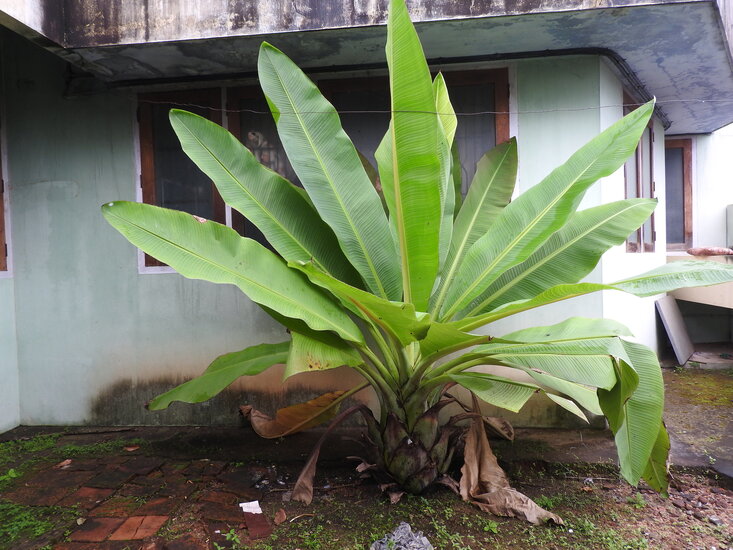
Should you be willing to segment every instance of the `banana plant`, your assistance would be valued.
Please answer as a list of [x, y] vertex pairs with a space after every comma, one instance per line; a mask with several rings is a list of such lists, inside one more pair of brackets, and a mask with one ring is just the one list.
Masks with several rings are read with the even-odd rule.
[[[197, 403], [211, 398], [241, 376], [253, 376], [276, 364], [286, 364], [285, 377], [346, 366], [361, 374], [363, 383], [345, 392], [335, 392], [280, 411], [273, 420], [247, 407], [256, 430], [268, 437], [278, 437], [360, 410], [373, 452], [364, 467], [402, 491], [418, 493], [447, 474], [462, 440], [466, 449], [460, 494], [495, 513], [524, 516], [532, 522], [554, 516], [507, 503], [508, 483], [502, 479], [483, 487], [470, 481], [479, 462], [496, 473], [483, 428], [467, 433], [461, 419], [479, 425], [480, 414], [473, 404], [461, 403], [466, 411], [445, 420], [438, 412], [456, 399], [448, 392], [460, 385], [481, 401], [516, 412], [537, 392], [586, 421], [589, 414], [605, 416], [615, 437], [622, 476], [635, 486], [642, 478], [661, 493], [666, 491], [669, 441], [662, 421], [663, 389], [660, 367], [653, 351], [630, 340], [628, 329], [611, 320], [571, 318], [552, 326], [527, 328], [504, 335], [490, 334], [490, 323], [524, 311], [597, 291], [620, 291], [643, 297], [686, 287], [733, 281], [732, 267], [708, 262], [675, 262], [632, 278], [605, 284], [582, 282], [609, 248], [621, 243], [651, 215], [657, 201], [631, 198], [578, 211], [584, 192], [596, 181], [615, 172], [633, 152], [654, 109], [651, 102], [629, 114], [583, 146], [564, 163], [512, 201], [517, 169], [517, 145], [513, 138], [483, 155], [464, 201], [460, 200], [455, 137], [457, 119], [442, 75], [433, 78], [403, 0], [391, 0], [386, 45], [393, 118], [376, 153], [377, 169], [368, 167], [341, 126], [338, 113], [306, 75], [284, 53], [266, 42], [261, 45], [258, 63], [259, 79], [285, 150], [303, 189], [258, 162], [252, 153], [223, 128], [192, 113], [172, 109], [169, 118], [185, 152], [214, 183], [225, 202], [253, 222], [273, 246], [271, 250], [225, 226], [184, 213], [136, 203], [112, 201], [102, 207], [104, 218], [133, 244], [189, 278], [234, 285], [289, 330], [288, 341], [255, 346], [217, 358], [202, 375], [155, 398], [148, 407], [161, 410], [174, 401]], [[357, 406], [338, 413], [341, 403], [368, 386], [375, 393], [379, 411]], [[485, 368], [486, 364], [512, 368], [519, 376], [507, 376]], [[316, 453], [300, 482], [312, 475]], [[383, 197], [374, 189], [377, 170]], [[308, 501], [308, 488], [294, 495]], [[502, 493], [503, 505], [492, 497]]]

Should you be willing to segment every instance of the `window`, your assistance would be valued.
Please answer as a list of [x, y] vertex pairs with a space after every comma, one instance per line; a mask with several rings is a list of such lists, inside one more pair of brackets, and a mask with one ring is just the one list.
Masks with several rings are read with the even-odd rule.
[[[225, 206], [214, 185], [195, 165], [182, 150], [179, 142], [169, 122], [168, 114], [171, 108], [183, 108], [221, 124], [221, 92], [217, 89], [192, 91], [141, 95], [139, 99], [139, 118], [142, 198], [145, 203], [179, 210], [224, 223], [225, 219]], [[145, 266], [164, 265], [146, 254]]]
[[668, 250], [685, 250], [692, 246], [692, 206], [691, 183], [692, 151], [692, 139], [670, 139], [665, 141], [665, 162], [666, 196], [665, 200], [667, 244]]
[[[508, 90], [508, 76], [506, 68], [497, 70], [449, 71], [443, 72], [455, 112], [459, 113], [456, 137], [462, 166], [462, 190], [465, 195], [475, 172], [476, 164], [485, 153], [496, 145], [509, 139]], [[319, 87], [340, 113], [343, 128], [352, 140], [359, 151], [376, 167], [374, 154], [389, 125], [390, 117], [390, 104], [389, 85], [386, 77], [326, 80], [319, 82]], [[472, 113], [461, 117], [460, 113]]]
[[[227, 110], [226, 126], [261, 162], [296, 185], [300, 184], [283, 148], [267, 103], [258, 85], [217, 89], [143, 94], [139, 95], [139, 118], [142, 199], [146, 203], [180, 210], [222, 223], [227, 221], [227, 209], [213, 184], [183, 152], [168, 119], [170, 108], [186, 109], [221, 124], [223, 103]], [[480, 157], [495, 145], [509, 139], [508, 90], [507, 69], [444, 72], [456, 113], [482, 113], [469, 116], [460, 116], [456, 137], [463, 167], [463, 190], [465, 194]], [[330, 78], [317, 81], [318, 86], [341, 114], [342, 125], [359, 151], [375, 165], [374, 154], [389, 125], [390, 115], [389, 85], [386, 77], [354, 78]], [[257, 228], [236, 211], [231, 211], [231, 226], [241, 234], [252, 238], [265, 245], [269, 245]], [[153, 258], [145, 256], [145, 266], [163, 265]]]
[[[653, 198], [655, 194], [653, 151], [654, 138], [653, 123], [651, 119], [643, 133], [635, 152], [624, 165], [625, 183], [625, 192], [626, 198]], [[656, 237], [654, 213], [650, 218], [645, 221], [643, 225], [631, 234], [627, 240], [626, 246], [627, 252], [654, 252]], [[624, 100], [625, 105], [624, 110], [625, 115], [635, 110], [634, 102], [630, 97], [625, 95]]]

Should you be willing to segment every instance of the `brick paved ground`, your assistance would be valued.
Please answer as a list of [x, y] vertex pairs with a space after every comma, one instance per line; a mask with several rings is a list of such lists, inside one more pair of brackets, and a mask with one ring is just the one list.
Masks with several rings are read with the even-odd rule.
[[[14, 463], [0, 465], [0, 475], [11, 465], [23, 475], [10, 484], [0, 485], [0, 501], [36, 508], [52, 507], [56, 516], [68, 518], [66, 524], [56, 526], [46, 538], [0, 543], [0, 550], [44, 547], [61, 550], [190, 550], [215, 548], [214, 541], [224, 549], [232, 546], [223, 534], [235, 533], [244, 546], [249, 540], [270, 536], [274, 523], [272, 517], [246, 517], [237, 504], [258, 499], [266, 492], [285, 492], [285, 476], [291, 481], [313, 440], [306, 438], [290, 447], [285, 457], [276, 443], [264, 443], [242, 430], [211, 429], [138, 428], [126, 431], [82, 429], [71, 435], [59, 434], [50, 448], [17, 456]], [[30, 440], [44, 429], [19, 428], [2, 436], [1, 440]], [[273, 465], [277, 457], [279, 470], [289, 474], [279, 474]]]

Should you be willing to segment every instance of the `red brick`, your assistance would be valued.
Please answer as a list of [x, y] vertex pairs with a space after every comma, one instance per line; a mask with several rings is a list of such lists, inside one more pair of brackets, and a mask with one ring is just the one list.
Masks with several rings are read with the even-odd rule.
[[203, 502], [200, 511], [201, 515], [204, 519], [216, 521], [227, 522], [242, 523], [244, 520], [241, 509], [235, 505], [223, 505], [212, 502]]
[[36, 506], [51, 506], [55, 505], [65, 497], [70, 492], [71, 488], [59, 487], [20, 487], [14, 491], [5, 495], [5, 498], [20, 504]]
[[238, 500], [237, 495], [233, 493], [227, 492], [207, 490], [202, 493], [198, 498], [198, 500], [212, 502], [217, 503], [223, 505], [236, 505]]
[[129, 518], [110, 536], [109, 540], [140, 540], [155, 535], [157, 532], [169, 518], [169, 516], [134, 516]]
[[249, 538], [253, 540], [269, 537], [273, 533], [273, 528], [265, 516], [261, 513], [256, 514], [252, 513], [247, 513], [243, 513], [248, 532]]
[[89, 512], [89, 516], [102, 517], [129, 517], [141, 504], [132, 497], [128, 497], [114, 496]]
[[110, 469], [103, 471], [85, 484], [91, 487], [102, 488], [108, 488], [117, 489], [132, 478], [135, 474], [116, 469]]
[[77, 487], [83, 484], [92, 477], [93, 472], [81, 471], [55, 470], [47, 470], [41, 472], [29, 480], [26, 485], [34, 487], [53, 488], [66, 488]]
[[166, 543], [165, 548], [167, 550], [209, 550], [209, 544], [199, 539], [192, 535], [186, 535], [182, 537]]
[[125, 463], [116, 467], [121, 471], [133, 473], [140, 476], [145, 476], [156, 470], [162, 466], [163, 460], [152, 457], [139, 456], [125, 462]]
[[136, 515], [168, 515], [177, 505], [176, 499], [167, 497], [159, 497], [161, 498], [156, 498], [149, 501], [139, 509], [137, 510]]
[[82, 487], [59, 502], [58, 504], [62, 506], [79, 506], [86, 509], [93, 508], [106, 499], [114, 492], [112, 489], [102, 489], [87, 487]]
[[89, 518], [78, 529], [71, 533], [69, 537], [71, 541], [80, 542], [100, 542], [106, 539], [108, 535], [120, 526], [125, 520], [121, 518]]

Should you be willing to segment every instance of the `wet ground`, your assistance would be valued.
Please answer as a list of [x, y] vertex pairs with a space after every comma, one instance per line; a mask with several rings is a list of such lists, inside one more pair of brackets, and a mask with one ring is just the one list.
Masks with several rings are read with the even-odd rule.
[[[425, 534], [437, 549], [520, 548], [578, 549], [669, 548], [730, 548], [733, 544], [733, 486], [730, 478], [732, 371], [665, 370], [667, 393], [666, 422], [673, 439], [671, 498], [665, 499], [642, 487], [637, 490], [619, 480], [611, 437], [603, 430], [518, 430], [516, 442], [495, 442], [494, 446], [515, 487], [565, 519], [565, 526], [532, 526], [516, 520], [490, 517], [465, 503], [446, 489], [436, 489], [422, 497], [410, 497], [392, 506], [371, 481], [361, 479], [344, 457], [359, 454], [360, 446], [353, 440], [338, 438], [324, 448], [316, 480], [315, 501], [309, 506], [288, 501], [289, 491], [318, 434], [298, 434], [283, 440], [260, 440], [247, 428], [19, 428], [0, 436], [0, 549], [124, 550], [252, 548], [264, 550], [364, 549], [405, 520]], [[257, 500], [265, 513], [255, 518], [243, 514], [237, 504]]]

